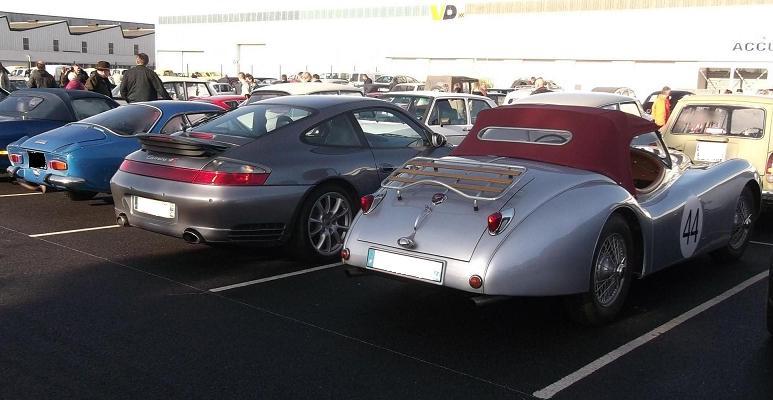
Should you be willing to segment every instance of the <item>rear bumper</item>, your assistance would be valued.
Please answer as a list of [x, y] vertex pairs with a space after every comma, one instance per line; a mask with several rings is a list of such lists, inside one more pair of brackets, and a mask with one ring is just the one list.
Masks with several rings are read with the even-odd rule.
[[[215, 186], [195, 184], [151, 178], [119, 171], [112, 177], [111, 186], [116, 216], [125, 215], [130, 226], [170, 236], [181, 238], [186, 230], [195, 230], [204, 242], [247, 242], [280, 243], [285, 241], [289, 235], [296, 210], [307, 190], [308, 186]], [[132, 199], [136, 196], [175, 204], [175, 217], [165, 218], [139, 212], [134, 209]]]
[[57, 189], [74, 190], [83, 190], [87, 183], [85, 179], [78, 177], [74, 177], [62, 175], [58, 175], [39, 170], [36, 175], [32, 169], [18, 166], [9, 166], [6, 170], [9, 175], [16, 178], [35, 185], [43, 185]]

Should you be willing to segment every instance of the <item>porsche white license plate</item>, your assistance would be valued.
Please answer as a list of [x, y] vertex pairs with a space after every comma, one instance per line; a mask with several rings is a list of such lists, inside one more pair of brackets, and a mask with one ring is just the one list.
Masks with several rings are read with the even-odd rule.
[[163, 218], [173, 219], [176, 215], [176, 207], [174, 203], [167, 202], [150, 199], [137, 196], [132, 196], [132, 206], [133, 210], [140, 213], [147, 214]]
[[389, 272], [438, 283], [442, 282], [444, 263], [442, 262], [402, 255], [394, 253], [373, 249], [368, 249], [367, 268]]
[[727, 143], [715, 142], [708, 142], [698, 141], [696, 145], [695, 158], [696, 161], [714, 162], [720, 162], [725, 160], [727, 149]]

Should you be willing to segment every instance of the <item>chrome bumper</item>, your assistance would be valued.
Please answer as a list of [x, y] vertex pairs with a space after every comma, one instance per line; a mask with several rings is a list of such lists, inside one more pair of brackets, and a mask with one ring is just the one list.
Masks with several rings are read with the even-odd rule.
[[[85, 179], [77, 177], [73, 177], [50, 174], [45, 174], [41, 182], [54, 187], [70, 189], [76, 189], [86, 183]], [[23, 176], [18, 175], [18, 173], [22, 168], [18, 166], [11, 166], [6, 168], [6, 172], [12, 177], [13, 177], [25, 180]], [[41, 184], [38, 182], [30, 182], [36, 185]], [[38, 180], [37, 176], [35, 180]]]

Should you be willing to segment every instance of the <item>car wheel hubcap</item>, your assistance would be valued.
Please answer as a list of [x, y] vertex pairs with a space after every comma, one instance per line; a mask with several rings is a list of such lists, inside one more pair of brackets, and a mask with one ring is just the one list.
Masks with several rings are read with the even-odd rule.
[[733, 229], [729, 245], [734, 249], [739, 249], [747, 240], [752, 223], [752, 218], [751, 207], [746, 196], [741, 196], [737, 204], [733, 224]]
[[594, 292], [597, 302], [602, 306], [608, 306], [613, 303], [619, 296], [624, 283], [627, 264], [627, 252], [625, 242], [621, 234], [614, 234], [609, 236], [605, 239], [599, 252], [594, 271]]
[[319, 254], [326, 256], [337, 254], [343, 246], [343, 239], [350, 226], [352, 217], [351, 208], [347, 199], [339, 193], [326, 193], [317, 199], [311, 210], [308, 221], [308, 235], [312, 245]]

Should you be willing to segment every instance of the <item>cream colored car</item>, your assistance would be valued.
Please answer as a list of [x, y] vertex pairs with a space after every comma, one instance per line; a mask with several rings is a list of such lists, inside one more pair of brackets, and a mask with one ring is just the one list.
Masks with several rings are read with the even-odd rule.
[[679, 102], [662, 130], [665, 142], [668, 146], [681, 151], [692, 158], [694, 162], [710, 164], [734, 158], [746, 159], [754, 166], [760, 177], [763, 199], [773, 202], [773, 144], [770, 139], [773, 134], [773, 98], [758, 96], [724, 95], [696, 95], [685, 97]]

